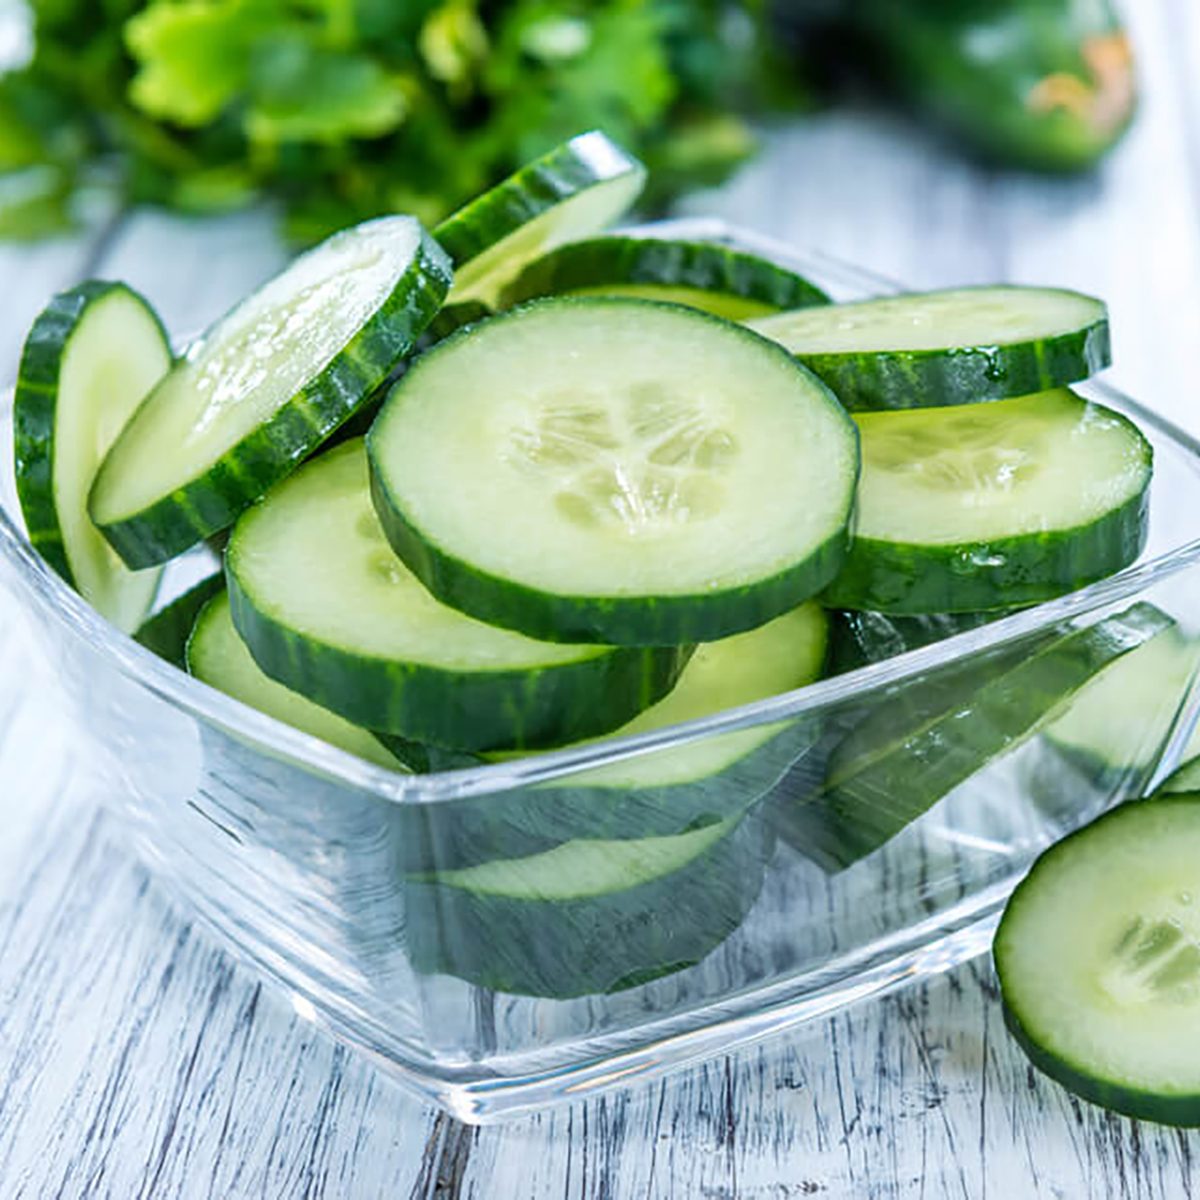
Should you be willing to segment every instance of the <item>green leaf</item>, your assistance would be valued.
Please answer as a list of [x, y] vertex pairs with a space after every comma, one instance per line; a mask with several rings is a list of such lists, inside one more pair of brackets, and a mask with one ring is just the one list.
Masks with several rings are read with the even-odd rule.
[[282, 17], [281, 6], [269, 0], [184, 0], [180, 3], [155, 0], [125, 25], [127, 47], [140, 66], [129, 87], [130, 100], [148, 114], [186, 126], [200, 126], [216, 118], [246, 86], [253, 52], [261, 39], [278, 32]]
[[252, 142], [271, 143], [290, 141], [334, 141], [347, 138], [374, 138], [390, 132], [402, 123], [408, 105], [402, 80], [389, 74], [378, 62], [365, 55], [326, 50], [299, 32], [262, 40], [251, 61], [246, 129]]

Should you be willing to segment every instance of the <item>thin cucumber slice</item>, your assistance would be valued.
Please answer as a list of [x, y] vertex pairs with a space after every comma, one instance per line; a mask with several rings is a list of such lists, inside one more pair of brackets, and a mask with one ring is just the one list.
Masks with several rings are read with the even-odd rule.
[[738, 818], [669, 837], [628, 841], [578, 840], [521, 859], [496, 861], [412, 879], [406, 890], [410, 952], [417, 971], [449, 974], [497, 991], [562, 998], [616, 991], [689, 967], [702, 959], [737, 929], [759, 893], [770, 844], [758, 822]]
[[1200, 648], [1174, 624], [1133, 653], [1118, 659], [1080, 691], [1065, 714], [1044, 730], [1047, 740], [1091, 776], [1101, 780], [1140, 779], [1154, 766], [1200, 664]]
[[388, 547], [370, 501], [366, 455], [361, 442], [349, 442], [305, 465], [238, 521], [224, 557], [235, 625], [266, 674], [355, 723], [417, 740], [468, 750], [550, 744], [611, 730], [663, 695], [672, 686], [690, 651], [545, 643], [485, 625], [437, 602]]
[[161, 563], [232, 523], [239, 513], [285, 476], [361, 406], [407, 352], [438, 309], [449, 285], [450, 271], [445, 255], [412, 217], [388, 217], [342, 231], [299, 258], [210, 329], [147, 397], [109, 452], [92, 488], [91, 516], [124, 560], [134, 567]]
[[986, 405], [859, 415], [863, 468], [859, 489], [854, 538], [841, 573], [823, 597], [830, 606], [904, 614], [976, 611], [1024, 605], [1068, 592], [1120, 570], [1139, 556], [1146, 534], [1153, 449], [1135, 426], [1121, 415], [1063, 389]]
[[[439, 867], [497, 857], [519, 857], [576, 839], [637, 839], [669, 835], [721, 821], [745, 811], [768, 791], [805, 747], [804, 731], [789, 723], [773, 723], [706, 738], [575, 774], [566, 780], [429, 807], [423, 843], [411, 837], [407, 845], [428, 844]], [[755, 630], [698, 647], [669, 694], [611, 735], [619, 737], [643, 734], [780, 694], [816, 681], [821, 676], [826, 654], [828, 622], [822, 610], [811, 602]], [[477, 758], [412, 744], [399, 745], [385, 734], [384, 743], [415, 770], [448, 769], [519, 757], [513, 752], [494, 752]]]
[[196, 678], [234, 698], [310, 735], [375, 764], [394, 770], [404, 770], [401, 765], [372, 734], [278, 683], [262, 672], [239, 636], [233, 622], [228, 597], [223, 590], [205, 605], [196, 620], [186, 651], [187, 668]]
[[1063, 705], [1096, 674], [1173, 626], [1171, 619], [1152, 605], [1140, 603], [1119, 615], [1060, 637], [1045, 635], [912, 683], [860, 716], [829, 757], [824, 785], [809, 801], [800, 803], [790, 814], [790, 842], [827, 869], [839, 871], [883, 845], [960, 784], [1001, 755], [1014, 750], [1063, 710]]
[[492, 304], [504, 286], [525, 264], [558, 244], [597, 233], [624, 215], [642, 192], [646, 168], [603, 134], [594, 130], [578, 136], [544, 154], [459, 210], [436, 227], [434, 235], [450, 256], [456, 271], [452, 300], [476, 299]]
[[980, 627], [1003, 616], [1004, 612], [978, 613], [936, 614], [898, 616], [875, 612], [841, 611], [831, 614], [830, 657], [830, 674], [840, 674], [914, 650]]
[[137, 630], [135, 640], [174, 666], [186, 670], [186, 647], [200, 610], [216, 595], [224, 591], [224, 577], [218, 572], [199, 582], [151, 617]]
[[760, 624], [812, 597], [840, 566], [858, 466], [854, 425], [824, 386], [771, 343], [707, 314], [637, 300], [542, 300], [493, 318], [431, 350], [395, 386], [368, 437], [374, 501], [392, 546], [436, 597], [480, 619], [550, 640], [648, 645], [711, 641]]
[[731, 321], [742, 321], [776, 312], [829, 303], [828, 295], [808, 280], [756, 255], [712, 243], [610, 235], [562, 246], [530, 264], [505, 290], [501, 301], [505, 307], [548, 295], [602, 295], [675, 302], [698, 308]]
[[124, 285], [91, 280], [56, 296], [33, 324], [22, 353], [13, 411], [16, 487], [31, 543], [51, 566], [99, 612], [127, 633], [135, 629], [150, 607], [160, 579], [159, 571], [129, 571], [93, 525], [87, 511], [87, 495], [105, 454], [143, 398], [171, 367], [169, 340], [156, 314], [142, 297]]
[[1106, 305], [1098, 299], [1066, 290], [1034, 287], [992, 286], [909, 294], [770, 316], [749, 323], [756, 331], [781, 343], [827, 383], [850, 410], [865, 411], [965, 404], [1042, 392], [1090, 377], [1112, 362]]
[[1171, 1125], [1200, 1126], [1200, 1062], [1195, 1035], [1200, 983], [1200, 794], [1180, 794], [1124, 804], [1046, 851], [1012, 895], [997, 931], [993, 950], [1009, 1029], [1036, 1067], [1084, 1099], [1128, 1115]]

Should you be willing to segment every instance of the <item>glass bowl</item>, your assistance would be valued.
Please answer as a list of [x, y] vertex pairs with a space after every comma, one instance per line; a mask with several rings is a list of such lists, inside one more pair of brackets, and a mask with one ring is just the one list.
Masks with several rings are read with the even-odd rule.
[[[243, 957], [287, 989], [300, 1009], [459, 1118], [473, 1123], [584, 1095], [737, 1046], [949, 967], [986, 949], [1002, 902], [1042, 848], [1120, 799], [1140, 794], [1175, 763], [1195, 721], [1194, 669], [1119, 715], [1122, 734], [1100, 759], [1065, 752], [1053, 729], [1072, 701], [1048, 710], [1025, 739], [991, 729], [993, 750], [918, 818], [937, 766], [890, 781], [893, 790], [852, 818], [854, 853], [831, 859], [818, 786], [829, 750], [849, 732], [919, 711], [950, 682], [955, 729], [986, 730], [997, 720], [992, 682], [1050, 635], [1094, 624], [1146, 600], [1189, 629], [1190, 613], [1200, 614], [1200, 444], [1104, 382], [1080, 390], [1134, 418], [1156, 449], [1149, 544], [1139, 563], [1100, 584], [786, 695], [646, 735], [465, 770], [415, 776], [373, 765], [296, 731], [193, 680], [108, 626], [46, 567], [25, 541], [13, 495], [9, 452], [0, 468], [0, 581], [28, 617], [54, 673], [96, 785], [159, 880]], [[670, 232], [742, 244], [795, 266], [842, 299], [893, 289], [888, 281], [817, 254], [804, 256], [713, 222], [673, 222]], [[164, 593], [174, 594], [216, 564], [199, 551], [169, 568]], [[727, 769], [689, 774], [675, 765], [729, 762]], [[0, 424], [11, 431], [11, 401], [0, 406]]]

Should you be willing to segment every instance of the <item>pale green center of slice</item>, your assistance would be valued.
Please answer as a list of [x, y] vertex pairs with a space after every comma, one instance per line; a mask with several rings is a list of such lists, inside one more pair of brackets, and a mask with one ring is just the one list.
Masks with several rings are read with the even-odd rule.
[[385, 218], [337, 235], [296, 261], [226, 317], [195, 344], [134, 417], [110, 459], [93, 502], [96, 519], [109, 523], [133, 515], [201, 474], [292, 399], [334, 359], [387, 298], [418, 252], [419, 228], [410, 218]]
[[1155, 1003], [1190, 1004], [1200, 998], [1200, 918], [1192, 892], [1182, 891], [1169, 899], [1169, 910], [1152, 917], [1136, 916], [1122, 933], [1113, 952], [1112, 959], [1099, 973], [1099, 985], [1119, 1005], [1136, 1007]]
[[1144, 443], [1125, 420], [1064, 390], [991, 403], [855, 415], [862, 437], [863, 472], [858, 491], [857, 532], [860, 536], [902, 542], [951, 545], [1074, 527], [1089, 523], [1138, 494], [1147, 480], [1149, 464]]
[[633, 536], [660, 526], [704, 520], [720, 511], [725, 500], [721, 475], [737, 454], [737, 441], [709, 412], [651, 381], [633, 385], [621, 401], [608, 405], [580, 394], [569, 394], [546, 402], [527, 422], [511, 431], [512, 454], [518, 463], [554, 482], [554, 506], [570, 521], [581, 526], [617, 525]]

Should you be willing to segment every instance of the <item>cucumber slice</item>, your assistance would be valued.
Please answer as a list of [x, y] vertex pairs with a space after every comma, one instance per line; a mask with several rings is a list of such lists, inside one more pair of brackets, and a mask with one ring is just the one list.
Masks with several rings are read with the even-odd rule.
[[[769, 790], [806, 746], [807, 727], [777, 723], [710, 737], [575, 774], [566, 780], [428, 807], [426, 831], [406, 841], [407, 846], [429, 845], [437, 866], [467, 864], [487, 858], [524, 856], [575, 839], [636, 839], [676, 834], [742, 813]], [[755, 630], [699, 646], [669, 694], [611, 735], [621, 737], [642, 734], [760, 700], [810, 684], [820, 677], [825, 660], [828, 622], [822, 610], [811, 602]], [[381, 734], [384, 744], [417, 771], [478, 765], [481, 759], [409, 743], [401, 745]], [[484, 754], [482, 761], [508, 760], [518, 756], [514, 751]]]
[[830, 674], [844, 673], [948, 638], [982, 626], [1003, 616], [1004, 612], [984, 613], [935, 614], [898, 616], [874, 612], [839, 611], [831, 615], [830, 654]]
[[1068, 711], [1045, 730], [1046, 739], [1090, 776], [1114, 783], [1125, 777], [1144, 777], [1156, 762], [1196, 673], [1200, 649], [1174, 624], [1133, 653], [1122, 657], [1098, 675], [1075, 697]]
[[223, 590], [205, 605], [198, 616], [186, 649], [187, 668], [196, 678], [228, 695], [310, 735], [375, 764], [394, 770], [403, 770], [402, 766], [371, 733], [353, 724], [271, 679], [258, 667], [234, 626], [228, 597]]
[[1200, 723], [1194, 730], [1191, 738], [1181, 757], [1181, 764], [1171, 776], [1161, 784], [1159, 791], [1170, 793], [1200, 791]]
[[13, 410], [16, 488], [31, 543], [48, 563], [100, 613], [127, 633], [136, 628], [150, 607], [159, 582], [160, 571], [128, 571], [95, 528], [87, 512], [87, 495], [102, 459], [139, 403], [172, 365], [169, 342], [158, 317], [142, 297], [124, 285], [91, 280], [56, 296], [34, 322], [22, 352]]
[[271, 677], [356, 724], [446, 746], [470, 750], [548, 744], [612, 730], [670, 689], [690, 651], [544, 643], [476, 621], [436, 602], [388, 548], [370, 501], [366, 455], [361, 442], [350, 442], [306, 464], [237, 523], [224, 560], [235, 624], [261, 668]]
[[808, 801], [797, 804], [787, 815], [788, 841], [828, 870], [841, 870], [880, 847], [947, 794], [1000, 755], [1014, 750], [1062, 710], [1062, 705], [1099, 672], [1174, 625], [1170, 618], [1150, 604], [1139, 603], [1120, 615], [1062, 636], [1044, 634], [910, 683], [867, 712], [854, 714], [853, 728], [831, 752], [822, 789]]
[[1173, 1125], [1200, 1126], [1200, 1068], [1195, 1035], [1200, 982], [1200, 794], [1184, 794], [1126, 803], [1045, 851], [1009, 900], [993, 945], [1008, 1027], [1035, 1066], [1082, 1098], [1127, 1115]]
[[224, 579], [220, 573], [215, 573], [192, 587], [146, 621], [135, 634], [135, 640], [160, 657], [181, 669], [186, 669], [186, 647], [200, 610], [217, 594], [224, 591]]
[[501, 304], [508, 306], [539, 297], [558, 294], [618, 296], [681, 303], [733, 321], [742, 321], [771, 313], [829, 303], [828, 296], [808, 280], [755, 255], [712, 243], [612, 235], [564, 245], [530, 264], [504, 291]]
[[1026, 395], [1088, 378], [1112, 362], [1106, 305], [1098, 299], [1066, 290], [1034, 287], [990, 286], [908, 294], [765, 317], [748, 323], [758, 332], [781, 343], [827, 383], [851, 411], [954, 405]]
[[735, 931], [757, 898], [771, 846], [759, 822], [739, 818], [669, 837], [632, 841], [578, 840], [535, 855], [417, 877], [405, 888], [412, 964], [423, 973], [446, 973], [497, 991], [563, 998], [621, 990], [696, 964]]
[[556, 245], [598, 232], [625, 214], [641, 193], [645, 180], [645, 167], [599, 131], [582, 133], [531, 162], [439, 224], [433, 233], [454, 262], [455, 278], [452, 300], [478, 299], [491, 304], [508, 281], [528, 262]]
[[1135, 426], [1122, 415], [1061, 390], [984, 405], [945, 409], [859, 415], [863, 463], [854, 538], [841, 573], [824, 594], [831, 606], [902, 614], [977, 611], [1028, 604], [1068, 592], [1120, 570], [1139, 556], [1147, 533], [1152, 448]]
[[239, 513], [295, 468], [369, 397], [413, 344], [440, 306], [451, 278], [446, 257], [412, 217], [388, 217], [342, 231], [298, 259], [209, 330], [146, 399], [112, 447], [96, 479], [89, 502], [92, 518], [125, 561], [135, 567], [163, 562], [232, 523]]
[[479, 619], [551, 640], [660, 645], [712, 640], [761, 624], [812, 596], [840, 565], [858, 465], [854, 425], [825, 387], [774, 345], [707, 314], [627, 299], [542, 300], [498, 316], [446, 341], [421, 359], [393, 389], [368, 437], [374, 501], [392, 546], [436, 597]]

